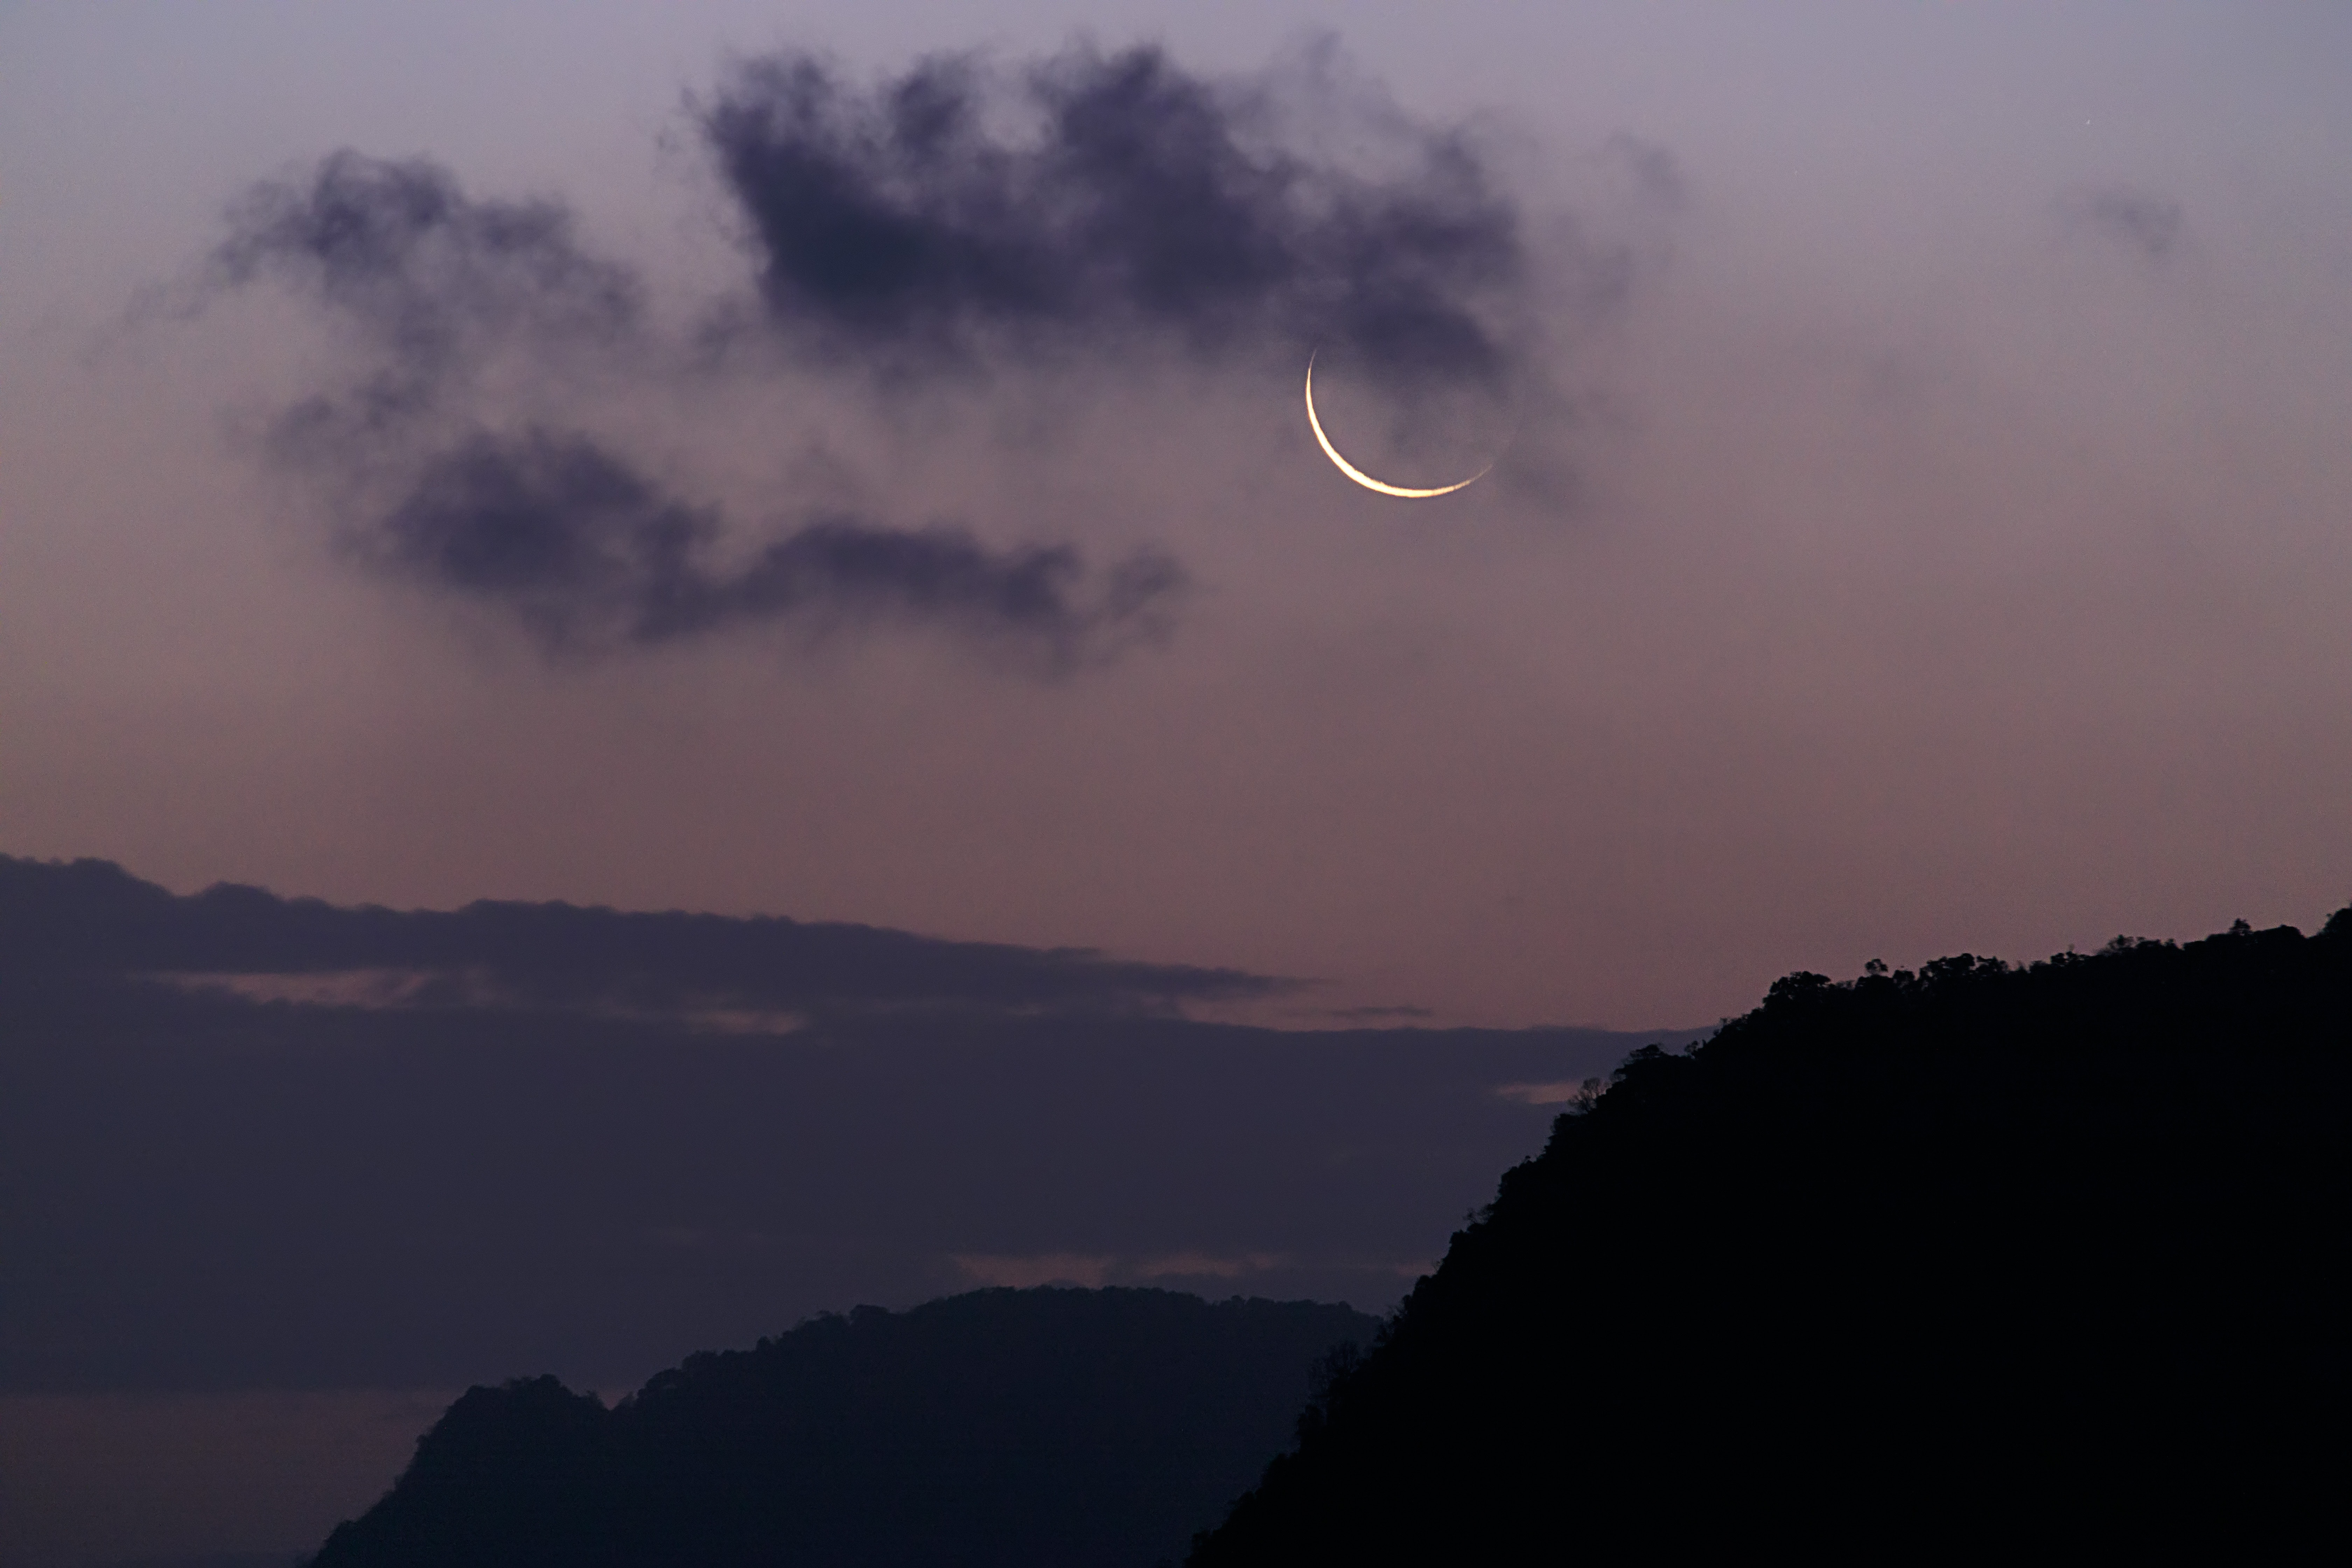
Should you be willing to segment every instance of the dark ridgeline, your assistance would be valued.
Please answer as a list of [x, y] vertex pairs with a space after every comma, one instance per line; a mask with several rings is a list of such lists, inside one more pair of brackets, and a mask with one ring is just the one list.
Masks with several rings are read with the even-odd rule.
[[313, 1568], [569, 1568], [772, 1563], [1145, 1567], [1180, 1555], [1189, 1536], [1244, 1489], [1289, 1438], [1314, 1368], [1339, 1347], [1370, 1338], [1377, 1321], [1341, 1305], [1235, 1300], [1215, 1304], [1162, 1289], [983, 1289], [893, 1314], [872, 1307], [815, 1319], [749, 1352], [697, 1354], [612, 1409], [547, 1377], [468, 1391], [420, 1442], [415, 1460], [383, 1500], [330, 1536]]
[[1301, 1420], [1301, 1441], [1192, 1553], [1192, 1565], [1729, 1560], [1769, 1553], [1901, 1560], [1948, 1554], [2192, 1552], [2259, 1561], [2345, 1551], [2347, 1241], [2352, 1226], [2352, 908], [2315, 936], [2238, 927], [2189, 945], [2131, 942], [2021, 969], [1964, 956], [1841, 984], [1800, 973], [1688, 1055], [1643, 1051], [1556, 1128], [1545, 1153], [1512, 1171], [1354, 1370], [1339, 1377]]

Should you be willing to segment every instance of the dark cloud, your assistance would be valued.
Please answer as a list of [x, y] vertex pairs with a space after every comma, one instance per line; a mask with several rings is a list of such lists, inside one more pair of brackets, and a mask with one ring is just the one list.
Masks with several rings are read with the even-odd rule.
[[453, 174], [425, 161], [381, 161], [346, 150], [328, 157], [306, 175], [257, 184], [230, 209], [229, 237], [214, 253], [215, 286], [234, 289], [266, 276], [313, 294], [341, 318], [360, 327], [387, 363], [366, 392], [375, 407], [392, 408], [424, 399], [487, 345], [520, 338], [549, 343], [615, 342], [640, 330], [645, 291], [633, 270], [584, 250], [569, 210], [551, 201], [509, 202], [469, 198]]
[[100, 860], [47, 863], [0, 856], [0, 948], [29, 971], [72, 975], [321, 975], [388, 971], [463, 979], [468, 985], [415, 993], [429, 1000], [489, 994], [510, 1005], [824, 1013], [875, 1005], [1132, 1011], [1277, 994], [1290, 983], [1240, 972], [1113, 961], [1089, 950], [1043, 950], [935, 939], [865, 926], [709, 915], [625, 913], [560, 904], [477, 903], [453, 912], [346, 909], [228, 884], [181, 898]]
[[1166, 632], [1186, 576], [1171, 557], [1146, 550], [1095, 573], [1068, 542], [992, 548], [957, 526], [898, 527], [841, 512], [803, 519], [730, 571], [709, 565], [727, 534], [719, 512], [678, 500], [593, 437], [534, 429], [448, 437], [450, 393], [501, 348], [541, 357], [582, 347], [642, 350], [642, 290], [632, 272], [585, 252], [569, 214], [553, 203], [473, 200], [449, 174], [424, 162], [387, 163], [341, 152], [305, 177], [257, 186], [232, 210], [231, 235], [213, 258], [216, 287], [236, 288], [266, 277], [291, 284], [358, 329], [371, 360], [352, 385], [303, 398], [274, 422], [269, 451], [292, 470], [335, 483], [355, 554], [407, 580], [511, 613], [549, 647], [572, 650], [672, 642], [739, 626], [787, 623], [813, 637], [888, 622], [945, 628], [1016, 668], [1045, 674], [1095, 662]]
[[1153, 47], [1105, 56], [1082, 47], [1008, 78], [966, 59], [935, 60], [865, 89], [806, 55], [783, 54], [746, 64], [700, 113], [703, 131], [748, 225], [766, 304], [778, 323], [835, 351], [937, 359], [1067, 344], [1082, 334], [1156, 330], [1202, 352], [1264, 338], [1344, 343], [1375, 363], [1486, 378], [1500, 373], [1510, 353], [1498, 326], [1527, 271], [1517, 213], [1464, 137], [1384, 119], [1381, 136], [1408, 145], [1403, 167], [1369, 174], [1280, 140], [1276, 83], [1214, 83], [1181, 71]]
[[1604, 156], [1628, 175], [1643, 203], [1669, 210], [1684, 206], [1690, 199], [1689, 181], [1671, 148], [1621, 132], [1612, 136], [1604, 145]]
[[[1512, 388], [1529, 306], [1520, 218], [1469, 137], [1416, 123], [1314, 64], [1248, 79], [1207, 80], [1148, 47], [1107, 55], [1082, 47], [1015, 70], [940, 58], [869, 87], [797, 53], [745, 62], [694, 112], [754, 260], [768, 327], [818, 363], [846, 356], [902, 375], [1008, 357], [1026, 365], [1170, 342], [1200, 355], [1330, 350], [1367, 374], [1407, 429], [1436, 428], [1423, 405], [1465, 386], [1491, 400]], [[511, 616], [551, 650], [642, 648], [751, 626], [787, 626], [805, 638], [890, 625], [942, 629], [1011, 668], [1047, 675], [1097, 662], [1168, 632], [1188, 579], [1173, 558], [1150, 549], [1094, 565], [1067, 537], [993, 545], [950, 520], [924, 525], [797, 504], [790, 497], [735, 529], [718, 510], [686, 498], [604, 435], [588, 408], [682, 390], [689, 359], [648, 330], [644, 285], [632, 268], [593, 253], [562, 204], [475, 197], [442, 167], [344, 153], [246, 194], [210, 263], [209, 289], [287, 286], [349, 328], [362, 355], [345, 381], [294, 401], [271, 425], [268, 453], [330, 501], [353, 555], [411, 583]]]
[[843, 513], [819, 518], [763, 546], [747, 563], [719, 572], [703, 562], [722, 530], [716, 514], [678, 501], [588, 437], [533, 432], [511, 439], [481, 435], [428, 462], [404, 500], [360, 532], [355, 542], [378, 562], [420, 582], [508, 609], [552, 647], [662, 644], [739, 624], [788, 622], [816, 632], [887, 618], [948, 627], [1036, 669], [1064, 669], [1108, 657], [1137, 640], [1160, 636], [1186, 577], [1173, 559], [1149, 550], [1128, 556], [1093, 582], [1078, 551], [1066, 543], [993, 549], [955, 527], [890, 528]]
[[2163, 261], [2172, 253], [2180, 237], [2185, 216], [2179, 201], [2129, 187], [2111, 187], [2078, 193], [2062, 204], [2064, 211], [2078, 225], [2135, 249], [2152, 261]]

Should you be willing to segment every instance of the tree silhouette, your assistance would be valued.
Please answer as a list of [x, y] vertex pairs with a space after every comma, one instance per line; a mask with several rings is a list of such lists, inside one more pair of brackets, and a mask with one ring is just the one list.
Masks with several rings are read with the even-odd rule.
[[1300, 1440], [1193, 1550], [1195, 1568], [1297, 1562], [1432, 1563], [1748, 1555], [2219, 1550], [2254, 1556], [2341, 1536], [2337, 1427], [2347, 1373], [2344, 1253], [2352, 1225], [2352, 909], [2315, 937], [2239, 926], [2190, 945], [2128, 941], [2021, 967], [1965, 954], [1841, 984], [1804, 972], [1776, 981], [1762, 1005], [1685, 1055], [1647, 1048], [1557, 1123], [1544, 1154], [1515, 1169], [1357, 1365], [1330, 1384], [1300, 1423]]
[[468, 1391], [420, 1443], [414, 1463], [377, 1507], [332, 1533], [313, 1568], [621, 1568], [790, 1563], [1144, 1566], [1168, 1559], [1281, 1447], [1310, 1370], [1337, 1345], [1369, 1336], [1374, 1321], [1345, 1307], [1236, 1300], [1216, 1304], [1159, 1289], [977, 1291], [894, 1314], [873, 1307], [817, 1318], [746, 1352], [697, 1354], [610, 1409], [545, 1377]]

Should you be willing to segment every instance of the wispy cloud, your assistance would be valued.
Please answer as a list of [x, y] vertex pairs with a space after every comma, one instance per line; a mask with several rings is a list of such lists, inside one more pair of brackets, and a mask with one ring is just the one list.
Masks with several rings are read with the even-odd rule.
[[354, 394], [310, 399], [295, 409], [288, 428], [316, 440], [329, 421], [381, 435], [388, 424], [425, 413], [498, 348], [520, 347], [540, 356], [582, 346], [612, 349], [637, 338], [644, 327], [645, 288], [633, 268], [586, 249], [572, 212], [559, 201], [475, 199], [451, 172], [425, 160], [385, 161], [345, 150], [326, 157], [306, 174], [263, 182], [247, 190], [229, 209], [228, 234], [210, 258], [209, 289], [225, 291], [270, 280], [318, 303], [365, 344], [371, 373]]
[[2176, 199], [2137, 187], [2115, 185], [2075, 191], [2060, 201], [2061, 215], [2074, 227], [2130, 249], [2152, 262], [2162, 262], [2171, 257], [2182, 236], [2185, 221], [2183, 205]]
[[[660, 384], [670, 373], [645, 328], [645, 287], [630, 267], [590, 252], [561, 203], [474, 198], [452, 173], [423, 161], [386, 162], [343, 151], [305, 174], [257, 185], [234, 205], [204, 287], [207, 296], [271, 282], [310, 302], [341, 328], [355, 357], [349, 378], [304, 395], [273, 420], [267, 449], [281, 468], [313, 485], [349, 555], [394, 578], [505, 615], [549, 649], [571, 652], [674, 643], [749, 626], [788, 626], [804, 640], [891, 626], [934, 629], [964, 641], [1002, 667], [1047, 676], [1101, 662], [1171, 632], [1189, 574], [1168, 552], [1143, 547], [1098, 568], [1068, 538], [992, 544], [953, 520], [909, 526], [783, 497], [771, 516], [732, 523], [719, 508], [676, 494], [603, 436], [505, 416], [486, 387], [501, 363], [548, 382], [568, 363]], [[713, 561], [744, 532], [756, 541], [743, 564], [723, 569]]]

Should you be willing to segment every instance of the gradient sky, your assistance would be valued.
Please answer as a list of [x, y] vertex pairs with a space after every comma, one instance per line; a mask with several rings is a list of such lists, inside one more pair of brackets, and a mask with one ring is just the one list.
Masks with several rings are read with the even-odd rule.
[[[1458, 1022], [1681, 1026], [1746, 1007], [1775, 973], [1969, 950], [2019, 955], [2246, 919], [2313, 924], [2351, 888], [2352, 391], [2352, 18], [2335, 5], [1275, 5], [959, 7], [92, 5], [0, 14], [0, 848], [31, 856], [101, 855], [185, 891], [226, 878], [342, 900], [445, 907], [484, 895], [790, 914], [1325, 979], [1328, 1005], [1415, 1005]], [[716, 368], [688, 362], [720, 311], [756, 310], [753, 258], [698, 125], [737, 59], [784, 46], [826, 52], [851, 83], [977, 47], [1013, 77], [1086, 31], [1106, 51], [1160, 40], [1180, 69], [1288, 105], [1287, 148], [1461, 129], [1525, 241], [1514, 338], [1528, 410], [1498, 474], [1448, 502], [1396, 503], [1350, 487], [1310, 445], [1289, 335], [1196, 357], [1136, 334], [1067, 339], [964, 374], [771, 333]], [[590, 419], [692, 504], [723, 508], [739, 554], [813, 507], [961, 527], [986, 548], [1070, 544], [1099, 573], [1142, 547], [1181, 563], [1164, 635], [1058, 674], [923, 623], [826, 631], [750, 623], [655, 647], [549, 657], [517, 622], [364, 568], [336, 525], [337, 485], [262, 452], [272, 419], [364, 374], [351, 323], [289, 281], [206, 291], [230, 204], [341, 149], [441, 165], [473, 200], [564, 203], [581, 247], [641, 275], [647, 346], [619, 370], [529, 347], [482, 375], [487, 417]], [[1325, 46], [1327, 104], [1300, 87]]]

